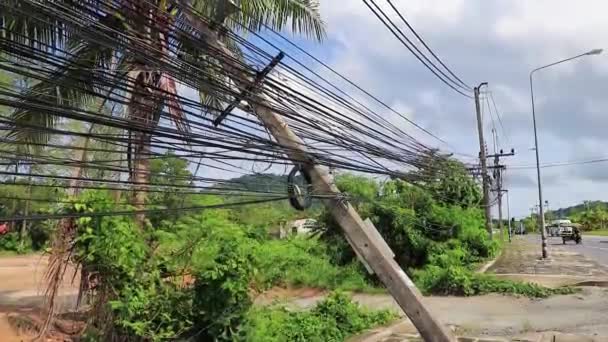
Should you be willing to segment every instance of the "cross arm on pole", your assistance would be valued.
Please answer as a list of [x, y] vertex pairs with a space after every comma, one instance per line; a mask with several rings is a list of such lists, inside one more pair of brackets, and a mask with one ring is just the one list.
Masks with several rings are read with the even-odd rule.
[[218, 117], [214, 120], [213, 124], [217, 127], [230, 113], [234, 108], [252, 92], [255, 88], [259, 86], [264, 79], [277, 64], [281, 61], [284, 56], [284, 52], [279, 52], [263, 70], [258, 72], [254, 81], [246, 89], [242, 91], [240, 95], [226, 107]]

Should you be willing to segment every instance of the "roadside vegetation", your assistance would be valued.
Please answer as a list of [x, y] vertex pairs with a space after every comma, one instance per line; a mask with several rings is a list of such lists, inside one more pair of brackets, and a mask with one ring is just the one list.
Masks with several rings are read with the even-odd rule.
[[[396, 255], [396, 260], [409, 274], [423, 293], [429, 295], [462, 295], [466, 296], [493, 293], [513, 294], [534, 297], [546, 297], [550, 295], [572, 293], [573, 289], [550, 289], [532, 284], [499, 279], [489, 274], [479, 274], [475, 272], [480, 263], [497, 256], [503, 242], [499, 240], [490, 240], [486, 231], [480, 206], [481, 196], [479, 186], [469, 177], [463, 165], [456, 161], [444, 158], [435, 158], [431, 161], [434, 167], [420, 173], [412, 173], [406, 176], [416, 181], [410, 182], [391, 180], [381, 185], [365, 178], [350, 175], [337, 179], [337, 185], [345, 192], [349, 194], [360, 212], [365, 216], [370, 217]], [[325, 216], [326, 228], [320, 235], [333, 246], [334, 260], [349, 263], [356, 258], [331, 219]], [[428, 163], [432, 160], [421, 160]]]
[[[32, 176], [38, 174], [72, 176], [72, 169], [51, 161], [72, 159], [70, 150], [49, 147], [65, 145], [97, 147], [78, 157], [74, 165], [103, 164], [106, 168], [75, 168], [80, 179], [120, 180], [124, 155], [99, 141], [41, 136], [34, 141], [21, 132], [22, 144], [6, 145], [2, 164], [15, 170], [15, 176], [4, 175], [0, 190], [2, 217], [28, 217], [7, 222], [0, 236], [0, 253], [52, 252], [49, 275], [62, 275], [66, 261], [76, 265], [80, 271], [82, 297], [89, 310], [85, 341], [118, 340], [155, 341], [179, 339], [209, 341], [338, 341], [376, 325], [385, 324], [397, 317], [389, 311], [368, 311], [353, 303], [343, 291], [382, 291], [380, 281], [366, 272], [329, 214], [317, 202], [306, 212], [296, 211], [285, 201], [243, 206], [218, 207], [245, 200], [235, 195], [213, 195], [184, 191], [194, 182], [188, 161], [169, 151], [134, 170], [152, 184], [144, 201], [133, 201], [142, 192], [104, 188], [75, 191], [72, 182]], [[489, 239], [483, 226], [480, 189], [461, 163], [438, 155], [422, 156], [414, 165], [424, 165], [421, 171], [404, 174], [403, 179], [379, 180], [352, 174], [340, 174], [335, 181], [364, 218], [370, 218], [395, 253], [397, 261], [425, 294], [472, 295], [494, 292], [542, 297], [562, 291], [501, 280], [473, 273], [478, 264], [496, 256], [501, 247], [501, 241]], [[252, 304], [256, 296], [274, 287], [312, 287], [333, 292], [310, 311], [292, 312], [280, 306], [256, 307]], [[280, 224], [302, 218], [316, 218], [320, 224], [314, 234], [276, 239], [271, 234]], [[74, 121], [48, 119], [44, 123], [82, 134], [119, 135], [122, 130]], [[250, 186], [286, 185], [285, 176], [255, 175], [231, 180]], [[99, 108], [99, 115], [111, 115], [114, 109], [102, 102], [91, 104], [74, 100], [73, 106]], [[52, 162], [35, 163], [38, 151], [22, 147], [33, 141], [44, 145], [44, 155]], [[139, 210], [145, 203], [148, 216], [111, 215], [117, 212]], [[4, 85], [27, 84], [27, 80], [0, 80]], [[67, 220], [45, 219], [45, 214], [75, 217]], [[50, 276], [49, 289], [58, 286], [60, 277]], [[11, 109], [0, 107], [3, 116], [14, 114]], [[53, 84], [49, 97], [62, 92]], [[180, 210], [188, 207], [199, 207], [196, 211]], [[279, 18], [287, 18], [289, 13], [281, 13]]]
[[293, 312], [280, 307], [272, 307], [253, 309], [246, 318], [246, 325], [253, 328], [246, 328], [246, 340], [254, 342], [315, 341], [326, 341], [337, 342], [342, 341], [347, 337], [376, 326], [386, 324], [397, 318], [396, 313], [387, 310], [377, 311], [366, 310], [350, 300], [348, 296], [340, 292], [336, 292], [329, 295], [326, 299], [322, 301], [312, 310], [303, 312]]
[[[378, 324], [384, 324], [395, 318], [394, 313], [365, 311], [350, 301], [345, 293], [333, 294], [311, 311], [291, 313], [279, 305], [268, 307], [253, 307], [253, 298], [274, 287], [308, 287], [332, 290], [382, 292], [380, 281], [367, 273], [329, 215], [317, 204], [308, 212], [295, 211], [283, 202], [186, 212], [176, 215], [172, 211], [152, 214], [149, 229], [141, 230], [131, 216], [80, 217], [76, 219], [76, 232], [71, 261], [81, 266], [83, 284], [93, 310], [87, 334], [97, 339], [115, 336], [137, 336], [146, 340], [158, 340], [195, 335], [205, 339], [244, 338], [254, 341], [342, 340], [347, 336]], [[495, 256], [500, 250], [501, 242], [489, 239], [483, 225], [482, 213], [478, 206], [480, 196], [478, 187], [466, 174], [463, 165], [448, 159], [436, 159], [436, 173], [425, 176], [413, 173], [407, 176], [421, 181], [388, 180], [382, 184], [369, 178], [347, 174], [336, 177], [337, 185], [346, 193], [362, 215], [371, 219], [396, 254], [396, 259], [425, 294], [468, 296], [493, 292], [542, 297], [572, 290], [551, 290], [534, 285], [501, 280], [473, 272], [480, 263]], [[213, 206], [243, 200], [236, 197], [185, 193], [179, 186], [188, 182], [188, 166], [185, 160], [169, 154], [165, 159], [151, 162], [155, 183], [176, 185], [175, 189], [150, 198], [152, 207]], [[111, 190], [85, 190], [74, 198], [58, 187], [53, 196], [61, 203], [34, 209], [45, 213], [101, 213], [132, 209], [121, 193]], [[303, 217], [317, 217], [320, 225], [313, 235], [292, 235], [282, 240], [270, 235], [280, 223]], [[53, 230], [52, 219], [28, 222], [28, 227], [38, 226]], [[48, 240], [37, 241], [37, 248], [48, 246]]]

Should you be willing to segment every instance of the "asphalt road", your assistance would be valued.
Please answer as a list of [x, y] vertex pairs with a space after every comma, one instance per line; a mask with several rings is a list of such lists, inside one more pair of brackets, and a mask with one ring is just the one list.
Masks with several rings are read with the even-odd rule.
[[[608, 236], [597, 236], [585, 235], [583, 231], [583, 236], [582, 243], [578, 245], [573, 241], [567, 241], [565, 247], [581, 254], [595, 261], [600, 264], [608, 266]], [[548, 245], [555, 245], [564, 246], [561, 237], [548, 237]], [[527, 235], [527, 239], [530, 239], [538, 243], [540, 248], [540, 235]]]

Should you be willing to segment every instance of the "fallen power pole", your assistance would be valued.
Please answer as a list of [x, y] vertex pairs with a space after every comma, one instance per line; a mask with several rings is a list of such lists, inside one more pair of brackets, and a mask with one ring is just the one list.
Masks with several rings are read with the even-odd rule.
[[[283, 148], [286, 155], [296, 163], [301, 165], [304, 171], [310, 175], [312, 185], [315, 190], [322, 193], [336, 195], [322, 200], [340, 226], [356, 253], [362, 257], [370, 268], [379, 278], [418, 330], [425, 341], [434, 342], [451, 342], [456, 340], [451, 331], [441, 324], [423, 303], [421, 294], [406, 274], [386, 250], [386, 248], [378, 239], [379, 234], [373, 225], [368, 226], [332, 182], [326, 170], [316, 165], [314, 157], [309, 153], [303, 140], [294, 133], [280, 115], [274, 112], [264, 97], [256, 97], [256, 101], [249, 103], [256, 115]], [[234, 57], [232, 52], [223, 45], [216, 32], [209, 29], [208, 25], [197, 17], [186, 3], [183, 8], [191, 24], [202, 33], [206, 35], [209, 44], [228, 56]], [[240, 68], [233, 66], [233, 72], [239, 73], [233, 79], [241, 89], [249, 89], [248, 78], [244, 76]]]
[[490, 195], [489, 177], [487, 172], [486, 149], [483, 132], [483, 126], [481, 114], [481, 110], [479, 97], [480, 93], [480, 88], [485, 85], [487, 86], [487, 82], [482, 82], [479, 86], [474, 88], [475, 110], [476, 108], [477, 125], [479, 138], [480, 152], [479, 156], [481, 167], [481, 174], [483, 190], [483, 199], [485, 215], [486, 229], [491, 239], [492, 237], [492, 224], [491, 220]]

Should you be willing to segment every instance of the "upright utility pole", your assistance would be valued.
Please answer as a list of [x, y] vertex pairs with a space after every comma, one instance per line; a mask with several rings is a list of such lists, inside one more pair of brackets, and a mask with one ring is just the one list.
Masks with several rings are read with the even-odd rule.
[[479, 86], [474, 88], [474, 95], [479, 139], [480, 151], [480, 159], [483, 189], [483, 200], [485, 212], [486, 228], [491, 239], [492, 237], [492, 233], [491, 212], [489, 194], [489, 178], [487, 173], [486, 154], [486, 148], [483, 133], [483, 126], [481, 114], [480, 99], [479, 101], [480, 89], [483, 86], [488, 84], [484, 82], [479, 85]]
[[511, 218], [510, 213], [510, 201], [509, 194], [508, 190], [505, 190], [505, 192], [507, 196], [507, 207], [508, 225], [508, 241], [511, 242], [512, 236], [512, 228], [513, 218]]
[[[502, 220], [502, 179], [501, 177], [502, 173], [499, 167], [499, 155], [497, 152], [497, 140], [496, 131], [493, 127], [492, 131], [494, 147], [494, 165], [495, 167], [493, 171], [494, 178], [496, 182], [496, 187], [498, 211], [498, 229], [500, 233], [501, 237], [499, 238], [504, 239], [504, 236]], [[502, 149], [501, 152], [502, 155]]]
[[501, 237], [499, 238], [504, 239], [503, 223], [502, 202], [502, 182], [500, 174], [500, 171], [497, 171], [498, 176], [497, 180], [497, 184], [498, 192], [497, 190], [498, 219], [498, 229], [500, 233]]
[[[373, 226], [367, 225], [330, 179], [327, 170], [316, 165], [315, 157], [308, 151], [307, 146], [290, 128], [281, 115], [274, 112], [272, 104], [263, 96], [256, 96], [256, 100], [248, 103], [259, 119], [274, 137], [277, 143], [288, 157], [296, 163], [301, 164], [304, 171], [310, 175], [312, 185], [316, 192], [334, 195], [326, 198], [323, 202], [342, 229], [344, 234], [357, 254], [361, 256], [383, 283], [417, 329], [425, 341], [442, 342], [452, 342], [456, 340], [452, 332], [439, 322], [436, 318], [423, 303], [421, 294], [406, 274], [392, 257], [387, 253], [383, 244], [378, 242], [379, 234]], [[184, 4], [181, 8], [191, 24], [205, 37], [207, 43], [224, 54], [238, 60], [233, 54], [222, 42], [216, 31], [211, 30], [206, 22], [202, 21], [190, 8], [188, 4]], [[251, 81], [242, 69], [235, 63], [226, 67], [234, 73], [233, 80], [241, 89], [248, 89]], [[232, 63], [228, 58], [225, 63]], [[182, 0], [177, 3], [183, 3], [186, 1]]]
[[515, 153], [513, 148], [510, 153], [505, 153], [501, 150], [493, 155], [488, 156], [488, 158], [494, 158], [493, 178], [495, 179], [496, 187], [494, 190], [497, 195], [497, 200], [499, 216], [498, 221], [498, 226], [501, 233], [502, 238], [504, 238], [503, 226], [502, 203], [502, 197], [505, 190], [502, 189], [502, 171], [506, 168], [504, 165], [500, 165], [500, 157], [513, 156]]

